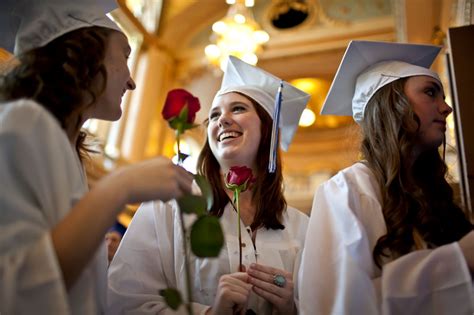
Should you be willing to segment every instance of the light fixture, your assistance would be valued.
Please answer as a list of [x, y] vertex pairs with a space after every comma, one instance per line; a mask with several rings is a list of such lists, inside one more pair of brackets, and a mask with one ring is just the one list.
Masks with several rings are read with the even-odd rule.
[[299, 122], [299, 126], [305, 127], [309, 127], [310, 126], [315, 122], [316, 118], [315, 114], [311, 109], [307, 108], [305, 108], [300, 118]]
[[320, 78], [300, 78], [289, 81], [291, 84], [311, 95], [310, 101], [308, 103], [307, 107], [303, 112], [298, 125], [302, 127], [325, 128], [337, 128], [348, 124], [352, 122], [352, 117], [328, 115], [319, 115], [330, 86], [330, 82], [328, 80]]
[[212, 44], [206, 46], [205, 53], [210, 63], [224, 69], [227, 56], [232, 55], [237, 57], [254, 66], [258, 60], [257, 54], [261, 51], [263, 44], [269, 40], [269, 34], [263, 31], [253, 17], [252, 13], [249, 8], [253, 6], [253, 1], [245, 0], [228, 0], [226, 1], [230, 6], [227, 15], [222, 19], [214, 23], [212, 27], [213, 33], [211, 37]]

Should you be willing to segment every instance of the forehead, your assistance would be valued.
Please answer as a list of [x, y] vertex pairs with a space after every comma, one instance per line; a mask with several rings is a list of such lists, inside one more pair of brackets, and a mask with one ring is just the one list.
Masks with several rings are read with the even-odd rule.
[[126, 49], [130, 50], [130, 48], [127, 37], [122, 33], [117, 31], [112, 31], [109, 37], [108, 44], [108, 46], [112, 49]]
[[253, 106], [253, 104], [251, 100], [247, 97], [239, 93], [235, 92], [230, 92], [220, 95], [216, 96], [216, 97], [212, 105], [211, 109], [217, 108], [228, 105], [234, 103], [242, 103]]
[[430, 76], [422, 75], [418, 75], [420, 76], [412, 76], [408, 78], [407, 83], [408, 84], [415, 85], [427, 83], [434, 83], [438, 85], [442, 88], [442, 83], [435, 78]]

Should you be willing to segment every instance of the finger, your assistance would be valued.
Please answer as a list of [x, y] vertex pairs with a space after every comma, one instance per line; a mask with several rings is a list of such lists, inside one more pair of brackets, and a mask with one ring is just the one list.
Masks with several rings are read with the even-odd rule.
[[285, 302], [282, 298], [270, 292], [264, 290], [258, 287], [254, 286], [252, 290], [258, 295], [270, 303], [274, 305], [279, 305]]
[[226, 286], [226, 287], [222, 289], [222, 293], [221, 294], [222, 298], [228, 301], [232, 301], [232, 303], [239, 304], [245, 303], [247, 300], [250, 293], [251, 287], [247, 289], [242, 287], [240, 287]]
[[188, 181], [187, 179], [180, 177], [178, 177], [178, 185], [179, 189], [182, 194], [191, 194], [192, 192], [192, 181]]
[[227, 282], [221, 285], [221, 289], [223, 292], [228, 291], [227, 295], [232, 294], [238, 294], [246, 296], [248, 295], [252, 287], [252, 285], [247, 284], [245, 285], [235, 284]]
[[250, 276], [269, 283], [273, 283], [274, 274], [267, 273], [254, 268], [250, 267], [247, 272]]
[[269, 283], [265, 281], [260, 280], [256, 278], [251, 277], [250, 280], [250, 284], [251, 284], [255, 287], [259, 288], [259, 289], [281, 298], [283, 298], [288, 297], [291, 293], [292, 295], [292, 285], [286, 284], [289, 287], [282, 288], [277, 286], [272, 283]]
[[239, 286], [246, 289], [246, 290], [250, 290], [252, 285], [248, 283], [249, 281], [249, 276], [245, 273], [232, 273], [234, 274], [230, 274], [222, 276], [219, 281], [220, 282], [224, 284], [228, 284], [234, 286]]
[[194, 175], [181, 166], [172, 165], [175, 167], [179, 175], [188, 182], [192, 183], [194, 180]]
[[185, 194], [187, 194], [192, 192], [192, 186], [194, 178], [193, 177], [190, 173], [180, 167], [177, 167], [178, 171], [177, 172], [177, 179], [179, 187], [180, 190]]
[[249, 268], [249, 270], [252, 269], [269, 274], [273, 276], [277, 274], [283, 275], [286, 278], [292, 278], [292, 273], [289, 272], [285, 270], [279, 269], [272, 267], [260, 264], [252, 263]]

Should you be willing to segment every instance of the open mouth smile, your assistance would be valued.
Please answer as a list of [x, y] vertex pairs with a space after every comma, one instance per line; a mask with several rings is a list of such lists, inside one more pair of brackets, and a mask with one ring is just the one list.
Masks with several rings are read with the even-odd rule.
[[234, 139], [242, 135], [242, 133], [234, 131], [226, 131], [222, 132], [218, 135], [217, 140], [218, 142], [222, 142], [222, 141], [230, 139]]

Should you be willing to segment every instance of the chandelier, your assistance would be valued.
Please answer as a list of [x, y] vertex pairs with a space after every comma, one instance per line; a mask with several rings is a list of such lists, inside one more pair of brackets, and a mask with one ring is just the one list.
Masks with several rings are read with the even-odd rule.
[[263, 31], [253, 17], [252, 13], [249, 8], [253, 6], [253, 0], [226, 0], [230, 7], [226, 16], [222, 19], [214, 23], [212, 27], [213, 33], [211, 36], [211, 44], [205, 47], [205, 53], [210, 63], [224, 69], [227, 56], [232, 55], [237, 57], [250, 64], [255, 65], [258, 60], [257, 54], [262, 50], [262, 45], [269, 40], [269, 34]]

